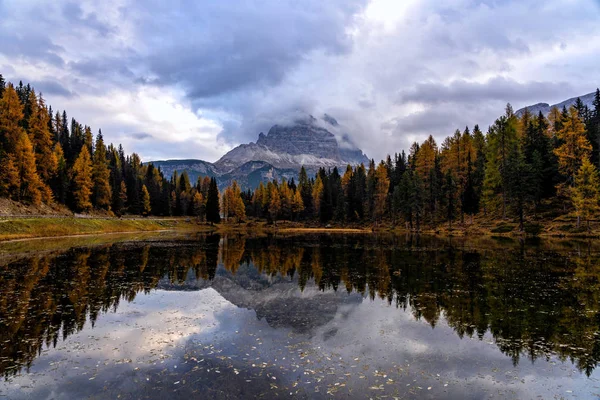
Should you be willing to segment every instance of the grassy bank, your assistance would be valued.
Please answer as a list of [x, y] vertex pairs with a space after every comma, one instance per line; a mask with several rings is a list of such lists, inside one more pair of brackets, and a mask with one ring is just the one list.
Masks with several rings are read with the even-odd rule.
[[138, 232], [183, 230], [194, 231], [204, 230], [208, 229], [192, 220], [184, 218], [154, 219], [87, 218], [58, 217], [46, 218], [48, 217], [9, 218], [0, 218], [0, 241], [46, 237], [58, 237], [62, 236], [103, 234], [125, 232]]

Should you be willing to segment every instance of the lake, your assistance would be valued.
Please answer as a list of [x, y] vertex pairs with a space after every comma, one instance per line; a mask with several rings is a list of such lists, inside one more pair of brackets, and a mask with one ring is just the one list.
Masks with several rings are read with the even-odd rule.
[[452, 398], [457, 399], [508, 398], [596, 398], [600, 396], [600, 243], [592, 241], [526, 241], [486, 238], [475, 240], [377, 235], [329, 235], [245, 237], [229, 236], [153, 237], [97, 243], [37, 241], [0, 244], [0, 397], [13, 399], [264, 398]]

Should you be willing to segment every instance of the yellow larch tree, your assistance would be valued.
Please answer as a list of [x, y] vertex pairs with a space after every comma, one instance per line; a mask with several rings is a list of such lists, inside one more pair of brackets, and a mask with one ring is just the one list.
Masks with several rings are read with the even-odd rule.
[[91, 198], [93, 186], [92, 173], [92, 161], [87, 146], [83, 146], [80, 153], [75, 162], [72, 170], [74, 187], [73, 194], [75, 202], [75, 208], [80, 211], [89, 211], [92, 207]]
[[575, 176], [585, 159], [589, 159], [592, 149], [592, 147], [586, 136], [585, 125], [581, 120], [576, 109], [571, 106], [568, 116], [562, 123], [562, 127], [558, 132], [558, 137], [563, 143], [553, 151], [558, 158], [559, 168], [560, 172], [567, 178], [566, 183], [568, 187], [573, 185]]

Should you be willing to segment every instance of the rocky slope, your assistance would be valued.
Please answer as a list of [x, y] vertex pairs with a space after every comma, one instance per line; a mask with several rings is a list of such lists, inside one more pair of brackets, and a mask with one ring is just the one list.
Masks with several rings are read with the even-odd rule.
[[216, 177], [220, 176], [220, 173], [212, 163], [201, 160], [191, 159], [185, 160], [169, 160], [151, 161], [154, 166], [161, 169], [165, 177], [171, 177], [176, 170], [180, 175], [183, 171], [187, 171], [191, 183], [194, 184], [197, 180], [199, 176], [205, 176]]
[[552, 108], [556, 107], [560, 110], [564, 107], [568, 108], [576, 103], [578, 97], [580, 98], [584, 104], [588, 106], [591, 109], [593, 109], [593, 103], [595, 92], [593, 92], [588, 94], [568, 99], [559, 103], [551, 105], [547, 103], [539, 103], [519, 109], [516, 113], [517, 116], [521, 116], [523, 112], [527, 109], [531, 114], [537, 114], [541, 111], [544, 115], [548, 115]]
[[324, 124], [332, 129], [338, 127], [337, 121], [326, 114], [321, 122], [311, 116], [303, 120], [298, 120], [292, 125], [274, 125], [267, 134], [260, 133], [256, 143], [243, 144], [235, 148], [223, 156], [215, 165], [220, 171], [228, 172], [250, 161], [264, 161], [277, 168], [298, 169], [303, 165], [309, 169], [315, 169], [321, 167], [344, 167], [349, 164], [356, 165], [363, 163], [368, 163], [368, 159], [361, 150], [354, 146], [347, 136], [342, 136], [339, 142], [335, 135], [321, 125]]

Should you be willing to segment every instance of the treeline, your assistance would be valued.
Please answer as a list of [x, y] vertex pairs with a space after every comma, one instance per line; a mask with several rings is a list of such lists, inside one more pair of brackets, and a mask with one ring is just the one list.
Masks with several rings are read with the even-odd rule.
[[90, 127], [83, 125], [74, 118], [69, 121], [66, 112], [53, 111], [51, 106], [47, 106], [43, 97], [29, 85], [6, 83], [0, 74], [0, 197], [7, 197], [17, 201], [34, 204], [61, 204], [76, 212], [89, 212], [95, 209], [111, 214], [121, 215], [125, 213], [140, 215], [194, 215], [219, 222], [219, 195], [215, 179], [205, 178], [191, 184], [186, 173], [166, 178], [159, 169], [150, 164], [145, 166], [137, 154], [126, 155], [121, 145], [105, 144], [101, 130], [94, 136]]
[[73, 118], [69, 122], [66, 112], [55, 112], [31, 86], [6, 84], [0, 74], [0, 196], [31, 203], [62, 204], [77, 212], [102, 211], [119, 215], [125, 214], [194, 216], [210, 222], [220, 222], [221, 216], [239, 221], [247, 217], [343, 223], [380, 223], [405, 224], [408, 229], [418, 230], [443, 224], [470, 223], [474, 215], [481, 214], [495, 218], [517, 218], [522, 231], [526, 218], [550, 209], [565, 214], [575, 211], [578, 227], [581, 220], [589, 221], [598, 210], [600, 187], [597, 169], [600, 164], [600, 90], [596, 90], [592, 110], [579, 100], [569, 109], [552, 109], [549, 115], [524, 113], [518, 117], [508, 104], [505, 111], [484, 134], [478, 126], [458, 131], [438, 145], [432, 135], [421, 144], [414, 143], [407, 154], [403, 151], [377, 164], [372, 160], [369, 166], [348, 166], [345, 171], [321, 169], [313, 178], [302, 167], [298, 181], [261, 183], [255, 191], [243, 191], [235, 181], [220, 194], [215, 178], [200, 177], [197, 182], [191, 182], [186, 172], [167, 177], [151, 164], [143, 165], [138, 154], [125, 155], [122, 146], [106, 145], [100, 130], [94, 138], [90, 127], [83, 125]]
[[596, 90], [594, 108], [590, 109], [579, 100], [573, 108], [560, 110], [554, 108], [547, 117], [541, 113], [534, 115], [526, 111], [518, 117], [508, 104], [504, 113], [484, 134], [476, 124], [472, 130], [457, 131], [438, 145], [432, 135], [421, 144], [413, 143], [407, 156], [404, 151], [377, 164], [372, 160], [369, 166], [348, 166], [342, 175], [337, 168], [330, 170], [320, 169], [314, 178], [309, 178], [303, 167], [298, 182], [270, 182], [254, 191], [241, 194], [247, 215], [261, 218], [306, 220], [367, 223], [386, 221], [396, 224], [403, 223], [410, 229], [420, 230], [424, 226], [434, 227], [444, 223], [470, 223], [474, 215], [480, 213], [497, 218], [516, 218], [522, 231], [526, 215], [534, 216], [545, 209], [558, 207], [560, 213], [576, 212], [578, 228], [580, 220], [589, 221], [598, 208], [600, 187], [597, 168], [600, 162], [600, 90]]

